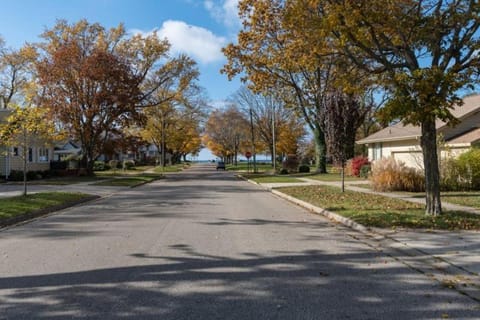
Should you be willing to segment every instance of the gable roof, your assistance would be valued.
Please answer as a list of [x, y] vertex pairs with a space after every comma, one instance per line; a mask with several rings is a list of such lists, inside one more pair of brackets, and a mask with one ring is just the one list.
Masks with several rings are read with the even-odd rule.
[[448, 141], [451, 144], [457, 144], [474, 143], [480, 141], [480, 128], [476, 128], [459, 136], [453, 138]]
[[[391, 141], [398, 141], [416, 139], [421, 137], [421, 127], [409, 124], [405, 125], [401, 122], [383, 129], [369, 136], [357, 141], [357, 144], [364, 144]], [[455, 106], [453, 110], [451, 110], [452, 115], [461, 121], [462, 120], [475, 113], [480, 111], [480, 94], [468, 96], [463, 99], [464, 104], [461, 106]], [[448, 127], [444, 121], [437, 120], [436, 125], [436, 129], [440, 131]]]

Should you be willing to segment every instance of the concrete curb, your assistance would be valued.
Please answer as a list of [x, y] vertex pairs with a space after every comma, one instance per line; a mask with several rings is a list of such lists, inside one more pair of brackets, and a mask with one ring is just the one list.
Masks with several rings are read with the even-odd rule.
[[368, 233], [372, 230], [352, 220], [319, 207], [318, 207], [306, 202], [288, 195], [272, 188], [264, 186], [252, 180], [246, 178], [241, 175], [236, 175], [238, 178], [260, 187], [283, 199], [300, 206], [308, 210], [317, 214], [323, 215], [331, 220], [344, 224], [346, 226], [363, 233]]
[[276, 195], [286, 200], [302, 207], [310, 211], [324, 216], [332, 220], [343, 224], [355, 230], [365, 233], [370, 231], [370, 229], [352, 220], [319, 207], [315, 206], [311, 204], [288, 195], [272, 188], [271, 192]]
[[32, 212], [25, 214], [6, 219], [0, 220], [0, 232], [4, 228], [18, 224], [25, 223], [40, 217], [49, 215], [51, 213], [55, 212], [71, 207], [88, 202], [101, 198], [101, 196], [95, 195], [89, 196], [76, 201], [69, 202], [62, 204], [53, 206]]
[[283, 193], [272, 188], [266, 187], [254, 181], [249, 180], [239, 175], [237, 177], [250, 183], [269, 191], [276, 196], [317, 214], [322, 215], [333, 221], [337, 222], [359, 233], [349, 235], [353, 238], [364, 243], [375, 250], [383, 253], [434, 280], [447, 287], [467, 296], [480, 303], [480, 280], [478, 275], [462, 267], [457, 265], [453, 262], [425, 252], [400, 241], [390, 236], [364, 226], [349, 219]]

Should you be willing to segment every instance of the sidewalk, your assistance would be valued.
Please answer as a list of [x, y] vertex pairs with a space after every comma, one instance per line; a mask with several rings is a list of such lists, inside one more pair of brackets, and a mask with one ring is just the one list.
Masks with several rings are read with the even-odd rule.
[[[381, 251], [399, 260], [417, 270], [436, 279], [444, 285], [455, 289], [480, 302], [480, 231], [449, 231], [437, 230], [389, 229], [367, 228], [353, 224], [347, 223], [348, 227], [360, 232], [350, 235], [357, 240], [365, 243], [376, 250]], [[424, 199], [401, 194], [376, 192], [369, 189], [355, 186], [356, 182], [345, 182], [345, 188], [354, 191], [376, 194], [418, 203], [425, 203]], [[301, 183], [271, 183], [258, 185], [270, 190], [282, 187], [308, 185], [326, 185], [339, 187], [341, 182], [322, 181], [305, 178], [300, 178]], [[473, 208], [442, 202], [445, 209], [466, 211], [480, 215], [480, 210]], [[321, 208], [313, 208], [315, 212], [326, 215], [330, 214]], [[289, 200], [287, 196], [275, 192], [275, 194]], [[305, 205], [307, 209], [312, 210], [311, 206]], [[343, 223], [341, 219], [337, 221]]]

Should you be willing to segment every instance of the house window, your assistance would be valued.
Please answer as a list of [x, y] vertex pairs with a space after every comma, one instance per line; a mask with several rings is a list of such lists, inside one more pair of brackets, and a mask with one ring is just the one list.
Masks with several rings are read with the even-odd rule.
[[19, 156], [19, 148], [17, 147], [13, 147], [13, 156]]
[[48, 162], [49, 160], [49, 150], [46, 148], [39, 148], [38, 151], [38, 161], [41, 162]]
[[376, 143], [374, 144], [373, 153], [373, 160], [377, 160], [381, 158], [382, 158], [382, 143]]
[[33, 150], [34, 149], [30, 148], [28, 150], [28, 160], [29, 162], [33, 162]]

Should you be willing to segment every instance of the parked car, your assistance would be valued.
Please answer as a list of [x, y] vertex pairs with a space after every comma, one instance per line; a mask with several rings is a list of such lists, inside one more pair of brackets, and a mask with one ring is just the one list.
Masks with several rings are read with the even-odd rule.
[[223, 169], [221, 170], [226, 170], [225, 163], [221, 161], [217, 162], [216, 170]]

